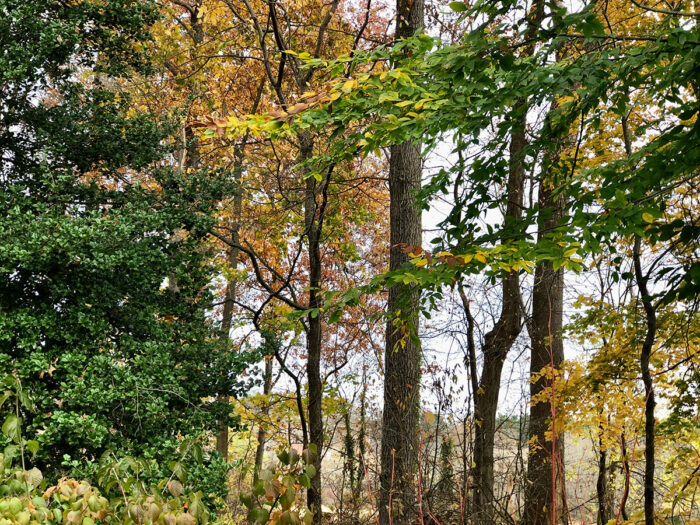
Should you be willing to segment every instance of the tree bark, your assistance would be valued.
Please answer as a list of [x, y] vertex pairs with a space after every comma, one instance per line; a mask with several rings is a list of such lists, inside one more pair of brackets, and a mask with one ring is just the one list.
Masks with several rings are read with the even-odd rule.
[[623, 493], [621, 499], [619, 509], [619, 513], [624, 521], [629, 519], [627, 514], [626, 505], [630, 489], [630, 467], [627, 452], [625, 435], [623, 431], [621, 435], [621, 452], [624, 477]]
[[[308, 308], [313, 311], [307, 315], [307, 361], [308, 401], [308, 418], [310, 443], [316, 446], [317, 452], [314, 463], [316, 474], [311, 480], [311, 485], [307, 492], [307, 505], [314, 514], [314, 524], [320, 524], [322, 519], [321, 462], [323, 447], [323, 430], [322, 407], [323, 384], [321, 376], [322, 318], [320, 310], [322, 303], [320, 294], [322, 262], [320, 250], [320, 239], [324, 209], [323, 205], [319, 205], [317, 198], [322, 191], [319, 187], [319, 183], [314, 177], [306, 175], [305, 184], [305, 234], [308, 240], [309, 266], [309, 295]], [[300, 146], [300, 162], [311, 159], [313, 154], [313, 138], [307, 133], [302, 132], [298, 135]]]
[[365, 372], [363, 370], [363, 383], [360, 400], [359, 430], [357, 439], [358, 455], [359, 460], [356, 473], [355, 483], [352, 489], [352, 493], [353, 501], [358, 505], [362, 486], [363, 477], [362, 472], [366, 448], [365, 444], [366, 434], [366, 401], [367, 385]]
[[634, 272], [646, 318], [647, 328], [640, 355], [640, 364], [646, 397], [645, 412], [645, 461], [644, 484], [644, 507], [645, 525], [654, 525], [654, 486], [655, 464], [655, 399], [653, 381], [650, 371], [650, 358], [656, 336], [656, 309], [651, 300], [647, 287], [648, 276], [643, 275], [640, 252], [641, 244], [640, 238], [636, 236], [634, 244], [633, 253]]
[[[388, 525], [392, 514], [394, 523], [411, 523], [416, 500], [414, 481], [418, 460], [418, 425], [420, 390], [420, 349], [395, 320], [400, 309], [407, 329], [418, 334], [420, 291], [414, 288], [395, 284], [389, 289], [387, 309], [388, 317], [385, 340], [385, 374], [382, 431], [379, 509], [379, 520], [382, 525]], [[422, 169], [421, 148], [420, 143], [405, 143], [391, 147], [389, 177], [390, 201], [390, 270], [396, 270], [408, 261], [408, 255], [398, 245], [422, 245], [421, 209], [417, 202], [415, 193], [420, 189]], [[424, 0], [396, 0], [396, 38], [400, 39], [414, 35], [424, 24]]]
[[599, 438], [599, 450], [598, 473], [596, 488], [598, 503], [598, 510], [597, 519], [598, 525], [607, 525], [610, 518], [609, 506], [608, 503], [609, 499], [608, 492], [608, 482], [607, 451], [604, 447], [602, 436], [602, 429], [601, 427]]
[[[562, 269], [554, 270], [552, 262], [544, 261], [536, 266], [532, 298], [532, 319], [529, 327], [531, 340], [530, 394], [532, 398], [548, 392], [549, 401], [535, 403], [531, 407], [528, 433], [529, 443], [527, 477], [524, 514], [522, 523], [528, 525], [551, 525], [565, 520], [564, 447], [562, 438], [556, 430], [555, 395], [553, 377], [559, 369], [564, 359], [562, 331], [564, 274]], [[541, 184], [538, 197], [540, 210], [538, 242], [542, 241], [557, 225], [563, 213], [563, 199], [554, 195], [553, 182], [545, 177]]]
[[[483, 368], [478, 387], [474, 393], [475, 434], [473, 480], [474, 489], [473, 494], [472, 516], [476, 524], [494, 520], [494, 496], [493, 492], [494, 478], [494, 446], [496, 427], [496, 420], [503, 365], [508, 353], [521, 331], [522, 323], [520, 285], [518, 272], [511, 272], [502, 280], [502, 307], [500, 315], [492, 330], [485, 335], [483, 349]], [[525, 119], [523, 115], [511, 138], [509, 178], [507, 188], [508, 201], [505, 216], [506, 228], [515, 227], [522, 216], [524, 181], [524, 168], [522, 154], [527, 143], [525, 133]], [[516, 112], [526, 103], [522, 101], [514, 108]]]
[[[395, 285], [389, 289], [388, 310], [389, 319], [386, 330], [384, 402], [382, 429], [380, 490], [380, 523], [389, 524], [389, 494], [393, 492], [391, 512], [396, 523], [408, 523], [416, 502], [414, 479], [418, 461], [418, 426], [420, 387], [420, 349], [395, 320], [401, 309], [401, 324], [406, 323], [407, 331], [418, 331], [419, 290], [406, 286]], [[390, 245], [390, 270], [396, 270], [408, 261], [408, 256], [397, 244], [404, 243], [410, 245], [420, 245], [422, 233], [420, 208], [416, 204], [413, 190], [420, 188], [421, 165], [420, 146], [415, 144], [404, 144], [392, 149], [390, 168]]]
[[[236, 268], [238, 263], [240, 238], [239, 224], [242, 208], [242, 192], [240, 188], [240, 180], [242, 173], [242, 152], [237, 149], [235, 153], [234, 176], [239, 188], [234, 197], [234, 223], [231, 228], [230, 244], [227, 250], [227, 262], [232, 269]], [[236, 293], [236, 283], [233, 279], [227, 282], [222, 316], [221, 331], [221, 338], [228, 343], [233, 320], [233, 315]], [[226, 463], [228, 461], [229, 430], [227, 422], [222, 420], [216, 438], [216, 449], [221, 455]], [[220, 398], [224, 402], [229, 402], [229, 396], [223, 393]]]
[[[257, 443], [255, 457], [254, 477], [253, 486], [257, 481], [262, 468], [267, 437], [265, 426], [261, 422], [258, 426]], [[263, 393], [266, 398], [270, 395], [272, 388], [273, 356], [269, 355], [265, 357], [265, 367], [263, 389]], [[263, 417], [261, 421], [265, 420], [269, 414], [269, 403], [266, 402], [263, 409]]]

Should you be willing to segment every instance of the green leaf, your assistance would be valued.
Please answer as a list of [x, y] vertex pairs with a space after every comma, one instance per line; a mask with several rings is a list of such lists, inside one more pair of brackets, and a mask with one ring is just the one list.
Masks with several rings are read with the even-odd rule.
[[201, 493], [197, 493], [192, 496], [188, 511], [196, 518], [199, 518], [202, 514], [204, 510], [204, 507], [201, 501]]
[[28, 393], [24, 390], [20, 390], [18, 394], [18, 398], [20, 402], [27, 410], [31, 411], [35, 411], [35, 406]]
[[287, 510], [293, 505], [296, 497], [296, 490], [292, 487], [288, 487], [285, 491], [281, 497], [280, 497], [279, 501], [283, 509]]
[[4, 403], [12, 394], [12, 392], [10, 391], [5, 391], [4, 393], [0, 395], [0, 408]]
[[454, 1], [456, 2], [451, 2], [449, 5], [450, 9], [451, 9], [456, 12], [463, 12], [468, 10], [468, 6], [463, 2]]
[[27, 448], [32, 454], [36, 454], [40, 447], [39, 442], [34, 440], [30, 440], [25, 442], [25, 444]]
[[184, 484], [186, 481], [187, 475], [186, 470], [182, 463], [177, 461], [172, 461], [170, 464], [170, 468], [174, 475]]
[[332, 324], [336, 322], [341, 318], [343, 313], [342, 309], [338, 309], [334, 311], [333, 311], [329, 317], [328, 322], [330, 324]]
[[16, 443], [20, 443], [21, 439], [21, 419], [14, 414], [10, 414], [5, 420], [2, 429], [3, 434]]
[[197, 463], [201, 465], [203, 462], [203, 453], [202, 448], [199, 444], [195, 444], [192, 448], [192, 453], [194, 458]]

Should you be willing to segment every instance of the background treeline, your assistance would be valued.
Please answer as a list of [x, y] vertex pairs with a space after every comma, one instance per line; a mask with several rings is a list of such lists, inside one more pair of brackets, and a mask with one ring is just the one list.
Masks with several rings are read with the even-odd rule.
[[699, 13], [697, 2], [612, 0], [570, 5], [546, 0], [466, 3], [290, 0], [34, 1], [0, 0], [0, 210], [0, 365], [4, 380], [0, 504], [1, 524], [118, 522], [189, 525], [214, 519], [235, 523], [646, 523], [695, 523], [700, 517], [696, 495], [700, 478], [699, 391], [700, 194], [698, 113]]

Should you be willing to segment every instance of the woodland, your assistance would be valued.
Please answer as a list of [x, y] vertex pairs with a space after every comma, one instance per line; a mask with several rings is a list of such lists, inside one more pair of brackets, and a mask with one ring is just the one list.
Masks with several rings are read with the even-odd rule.
[[700, 524], [700, 107], [700, 4], [693, 0], [0, 0], [0, 525], [147, 525], [268, 524], [411, 525]]

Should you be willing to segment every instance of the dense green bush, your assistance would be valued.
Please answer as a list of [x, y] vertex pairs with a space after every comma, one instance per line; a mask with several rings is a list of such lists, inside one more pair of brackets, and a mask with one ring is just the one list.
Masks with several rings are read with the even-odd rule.
[[171, 475], [166, 478], [156, 478], [161, 469], [155, 460], [137, 459], [128, 457], [118, 458], [112, 453], [104, 453], [97, 465], [97, 482], [93, 484], [88, 481], [63, 477], [50, 486], [39, 469], [30, 465], [39, 450], [39, 442], [25, 439], [19, 414], [20, 408], [33, 409], [33, 403], [17, 378], [10, 376], [1, 381], [7, 389], [0, 397], [0, 404], [7, 404], [15, 410], [5, 418], [2, 427], [3, 436], [10, 442], [0, 454], [0, 525], [35, 525], [44, 524], [93, 525], [97, 523], [180, 525], [206, 524], [211, 517], [203, 501], [203, 492], [187, 490], [183, 483], [187, 475], [182, 459], [199, 445], [195, 440], [184, 441], [180, 448], [183, 456], [170, 464]]
[[229, 175], [205, 170], [182, 170], [171, 160], [183, 144], [178, 135], [184, 124], [175, 110], [170, 118], [133, 110], [126, 79], [148, 78], [152, 71], [145, 53], [150, 37], [149, 28], [158, 18], [158, 5], [152, 0], [89, 0], [74, 2], [0, 0], [0, 158], [0, 375], [15, 374], [34, 398], [36, 409], [18, 408], [24, 426], [40, 443], [35, 462], [50, 481], [78, 473], [93, 477], [98, 460], [106, 450], [117, 450], [120, 454], [156, 458], [162, 466], [173, 461], [180, 438], [197, 438], [233, 422], [230, 403], [221, 401], [246, 389], [239, 379], [247, 360], [245, 352], [233, 352], [211, 321], [215, 272], [205, 241], [215, 222], [216, 202], [232, 189]]
[[[247, 509], [247, 519], [249, 523], [261, 525], [308, 525], [313, 522], [313, 513], [302, 501], [301, 494], [303, 490], [310, 488], [310, 480], [315, 474], [314, 460], [317, 454], [315, 444], [310, 444], [308, 449], [303, 450], [301, 455], [293, 448], [280, 447], [277, 452], [278, 462], [262, 470], [254, 484], [250, 493], [244, 493], [239, 496], [241, 502]], [[314, 511], [320, 512], [321, 508]]]
[[42, 524], [93, 525], [97, 523], [106, 523], [176, 525], [192, 525], [209, 522], [210, 515], [201, 500], [201, 493], [186, 493], [178, 480], [162, 481], [156, 485], [148, 486], [135, 477], [115, 477], [114, 481], [122, 496], [107, 498], [99, 487], [91, 485], [88, 481], [63, 478], [54, 485], [48, 486], [37, 467], [26, 470], [15, 464], [16, 457], [6, 449], [6, 453], [0, 455], [2, 484], [0, 484], [0, 525], [35, 525]]

